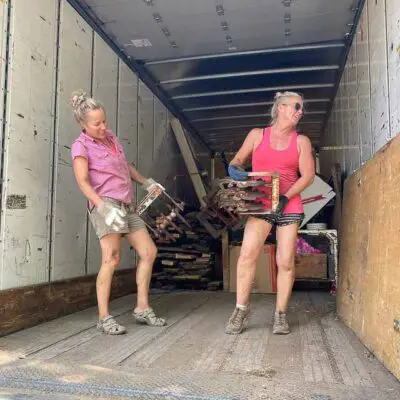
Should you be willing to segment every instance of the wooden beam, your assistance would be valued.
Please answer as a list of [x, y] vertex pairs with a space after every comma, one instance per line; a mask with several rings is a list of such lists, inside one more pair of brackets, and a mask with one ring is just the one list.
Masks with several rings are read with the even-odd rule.
[[175, 118], [171, 118], [170, 122], [176, 138], [182, 154], [195, 190], [200, 203], [202, 207], [206, 206], [204, 199], [207, 195], [205, 187], [202, 180], [194, 158], [187, 139], [181, 124], [179, 120]]

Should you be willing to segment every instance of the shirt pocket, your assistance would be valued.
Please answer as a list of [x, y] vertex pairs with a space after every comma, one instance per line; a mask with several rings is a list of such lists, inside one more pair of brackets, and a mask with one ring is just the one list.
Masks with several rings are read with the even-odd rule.
[[104, 166], [111, 165], [112, 163], [112, 159], [111, 155], [108, 151], [104, 150], [96, 150], [91, 156], [91, 164], [94, 166]]

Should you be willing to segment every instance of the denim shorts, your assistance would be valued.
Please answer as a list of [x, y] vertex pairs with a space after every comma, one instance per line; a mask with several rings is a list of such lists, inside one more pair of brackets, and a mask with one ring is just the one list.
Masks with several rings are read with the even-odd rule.
[[304, 213], [289, 213], [287, 214], [264, 214], [262, 215], [258, 214], [254, 214], [250, 216], [264, 220], [272, 225], [276, 225], [278, 227], [294, 224], [296, 223], [300, 226], [305, 216]]

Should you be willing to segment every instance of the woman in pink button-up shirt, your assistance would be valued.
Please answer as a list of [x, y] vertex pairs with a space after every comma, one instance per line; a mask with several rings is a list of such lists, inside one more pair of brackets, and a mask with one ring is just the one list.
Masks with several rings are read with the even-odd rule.
[[99, 238], [102, 252], [102, 263], [97, 278], [96, 286], [99, 314], [98, 329], [107, 334], [119, 335], [126, 332], [126, 328], [117, 323], [109, 313], [109, 301], [112, 277], [115, 269], [119, 265], [120, 257], [121, 237], [125, 236], [129, 243], [136, 251], [140, 258], [136, 272], [137, 294], [137, 305], [133, 312], [136, 321], [153, 326], [161, 326], [166, 324], [165, 320], [156, 316], [153, 310], [149, 305], [148, 294], [153, 265], [157, 252], [156, 247], [148, 232], [144, 223], [134, 211], [132, 187], [132, 179], [149, 191], [156, 185], [161, 186], [150, 178], [146, 179], [131, 165], [127, 161], [121, 144], [116, 136], [107, 128], [106, 113], [102, 104], [95, 100], [86, 96], [85, 92], [79, 91], [74, 94], [72, 100], [72, 106], [75, 118], [81, 126], [82, 130], [78, 138], [73, 142], [71, 150], [74, 173], [80, 189], [88, 200], [89, 217], [96, 233]]

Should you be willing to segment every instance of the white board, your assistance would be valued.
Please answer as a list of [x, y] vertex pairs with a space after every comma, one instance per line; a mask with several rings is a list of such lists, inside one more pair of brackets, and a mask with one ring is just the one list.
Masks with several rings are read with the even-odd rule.
[[305, 217], [301, 226], [302, 227], [306, 225], [308, 221], [320, 211], [335, 195], [335, 193], [331, 187], [327, 184], [319, 177], [315, 176], [313, 183], [302, 192], [301, 196], [304, 208]]

